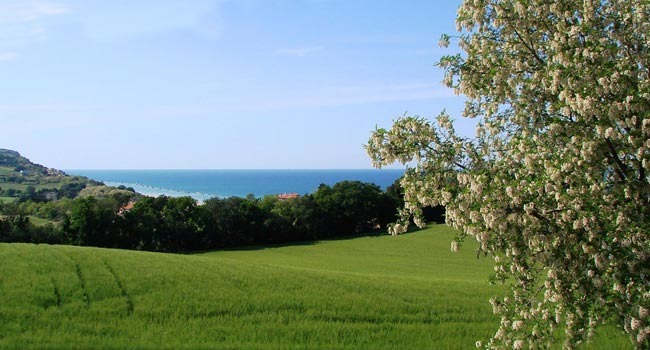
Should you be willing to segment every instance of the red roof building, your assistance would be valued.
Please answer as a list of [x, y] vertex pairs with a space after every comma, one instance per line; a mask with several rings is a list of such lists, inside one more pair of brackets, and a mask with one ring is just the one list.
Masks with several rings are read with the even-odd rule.
[[283, 194], [279, 194], [278, 197], [280, 200], [284, 200], [293, 198], [297, 198], [300, 196], [296, 193], [285, 193]]
[[123, 216], [125, 213], [130, 211], [134, 206], [134, 202], [130, 202], [120, 208], [117, 214], [118, 215]]

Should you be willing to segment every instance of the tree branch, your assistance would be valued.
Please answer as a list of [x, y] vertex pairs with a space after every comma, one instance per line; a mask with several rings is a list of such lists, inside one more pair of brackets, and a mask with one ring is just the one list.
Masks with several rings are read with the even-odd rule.
[[533, 47], [529, 45], [521, 35], [516, 29], [512, 29], [519, 40], [527, 49], [534, 57], [540, 64], [544, 65], [546, 64], [544, 60], [540, 57]]
[[611, 157], [615, 162], [618, 166], [618, 168], [617, 172], [621, 178], [621, 180], [627, 180], [627, 175], [628, 171], [627, 166], [623, 163], [619, 157], [617, 152], [610, 138], [606, 138], [606, 141], [611, 154]]

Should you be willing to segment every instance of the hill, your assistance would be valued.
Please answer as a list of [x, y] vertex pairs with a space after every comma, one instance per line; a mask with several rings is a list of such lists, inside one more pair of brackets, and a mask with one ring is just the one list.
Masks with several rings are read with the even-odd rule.
[[[423, 231], [396, 237], [385, 236], [326, 241], [287, 246], [260, 247], [186, 255], [165, 254], [81, 247], [20, 244], [0, 244], [0, 349], [420, 349], [473, 349], [475, 340], [490, 337], [499, 322], [492, 314], [488, 299], [501, 289], [486, 283], [492, 268], [490, 259], [476, 259], [474, 244], [468, 243], [458, 254], [451, 253], [448, 246], [455, 232], [442, 224]], [[630, 343], [615, 330], [604, 328], [591, 349], [630, 348]]]
[[20, 198], [27, 200], [45, 201], [63, 198], [75, 198], [83, 190], [92, 193], [107, 191], [108, 188], [101, 183], [81, 176], [71, 176], [58, 169], [50, 168], [34, 163], [16, 151], [5, 149], [0, 149], [0, 203], [12, 202]]
[[58, 170], [44, 167], [44, 166], [32, 162], [28, 159], [24, 157], [18, 152], [6, 149], [0, 149], [0, 167], [10, 168], [17, 173], [47, 176], [61, 176], [66, 174]]

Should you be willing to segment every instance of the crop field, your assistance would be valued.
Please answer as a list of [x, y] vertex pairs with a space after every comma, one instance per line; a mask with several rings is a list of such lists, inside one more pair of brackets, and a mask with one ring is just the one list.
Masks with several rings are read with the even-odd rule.
[[[488, 338], [496, 329], [498, 322], [488, 302], [489, 297], [502, 292], [502, 287], [488, 285], [487, 279], [492, 269], [491, 259], [477, 259], [474, 246], [468, 242], [459, 253], [451, 253], [449, 248], [454, 232], [440, 224], [425, 230], [397, 237], [367, 237], [270, 247], [251, 247], [246, 249], [179, 255], [81, 247], [20, 244], [0, 244], [0, 349], [375, 349], [472, 349], [476, 340]], [[598, 335], [596, 342], [585, 347], [592, 349], [612, 349], [631, 348], [630, 343], [613, 328], [604, 328]]]
[[[7, 190], [12, 189], [18, 191], [25, 192], [28, 186], [32, 186], [36, 191], [44, 189], [60, 189], [62, 185], [78, 180], [74, 177], [54, 176], [46, 176], [39, 174], [29, 173], [29, 172], [24, 175], [18, 172], [13, 168], [0, 166], [0, 188]], [[18, 178], [19, 181], [6, 179], [9, 177]]]
[[60, 188], [63, 182], [44, 182], [40, 183], [36, 181], [24, 181], [26, 182], [18, 183], [5, 182], [1, 184], [0, 183], [0, 187], [5, 190], [12, 189], [19, 191], [25, 192], [28, 186], [32, 186], [36, 190], [49, 189], [56, 188]]
[[0, 166], [0, 176], [4, 176], [12, 174], [15, 172], [14, 169], [15, 168], [9, 167]]

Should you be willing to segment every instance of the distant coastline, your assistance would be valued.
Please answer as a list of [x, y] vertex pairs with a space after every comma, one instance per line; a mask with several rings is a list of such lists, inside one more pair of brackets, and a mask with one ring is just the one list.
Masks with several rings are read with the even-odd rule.
[[111, 186], [116, 187], [123, 186], [133, 188], [137, 192], [143, 195], [153, 197], [157, 197], [162, 195], [170, 197], [177, 197], [190, 196], [199, 201], [202, 202], [208, 199], [216, 197], [221, 198], [225, 196], [221, 196], [214, 194], [209, 194], [197, 192], [192, 193], [178, 190], [165, 188], [161, 188], [144, 184], [138, 183], [123, 182], [103, 181], [107, 186]]
[[244, 197], [250, 193], [260, 198], [265, 195], [292, 192], [301, 194], [310, 193], [316, 190], [321, 183], [331, 185], [344, 180], [358, 181], [374, 183], [384, 189], [389, 186], [404, 173], [404, 169], [340, 169], [276, 170], [92, 170], [74, 169], [65, 171], [69, 174], [85, 176], [91, 179], [104, 182], [106, 185], [131, 187], [138, 192], [148, 196], [166, 195], [171, 197], [190, 196], [200, 201], [215, 197], [228, 197], [233, 196]]

